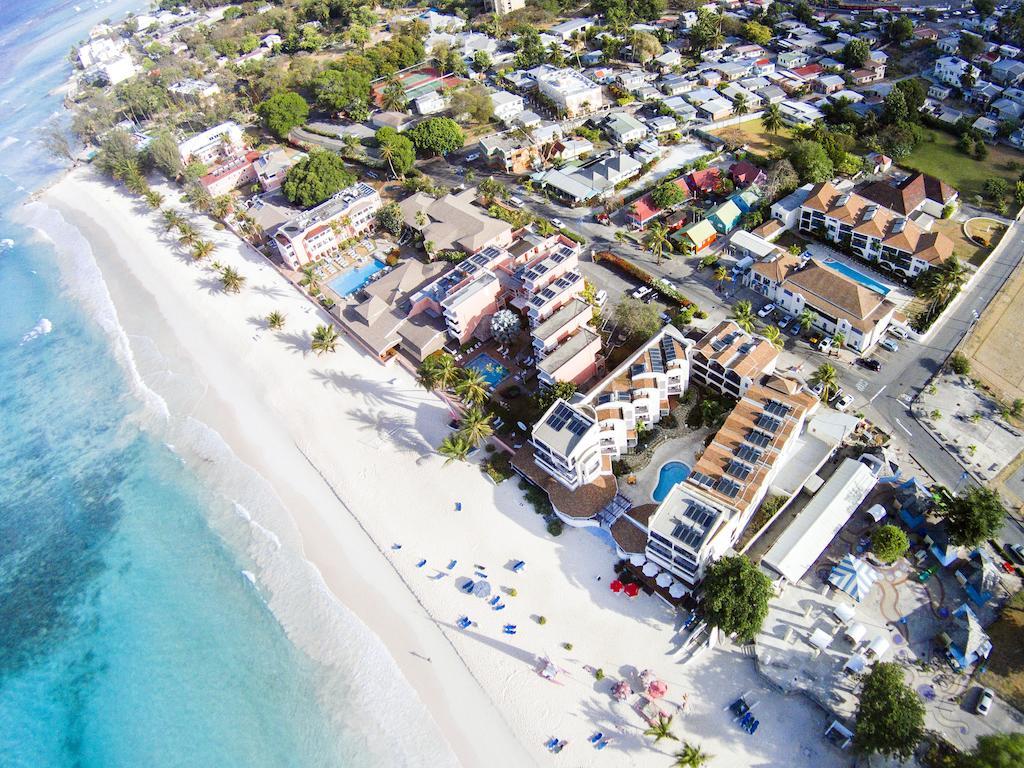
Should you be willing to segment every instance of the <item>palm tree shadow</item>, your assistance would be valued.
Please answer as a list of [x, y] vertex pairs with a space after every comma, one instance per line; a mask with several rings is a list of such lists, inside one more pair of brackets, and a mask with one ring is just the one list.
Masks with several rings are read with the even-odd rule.
[[278, 334], [278, 339], [286, 345], [291, 351], [300, 352], [304, 354], [310, 351], [310, 338], [308, 334], [295, 332], [283, 332]]
[[203, 276], [198, 278], [197, 282], [199, 286], [207, 291], [211, 295], [217, 295], [226, 293], [220, 279], [213, 276]]
[[372, 430], [380, 440], [387, 440], [397, 448], [420, 455], [433, 454], [433, 449], [407, 419], [400, 416], [392, 415], [382, 411], [372, 411], [362, 409], [351, 412], [351, 416], [362, 425], [363, 430]]
[[265, 316], [250, 316], [247, 320], [248, 323], [260, 330], [270, 330], [269, 324]]
[[286, 295], [284, 291], [279, 286], [267, 285], [263, 285], [259, 286], [253, 286], [250, 290], [261, 295], [271, 298], [279, 298]]
[[388, 405], [398, 406], [410, 410], [414, 409], [408, 397], [402, 395], [401, 391], [383, 382], [379, 382], [357, 375], [349, 374], [339, 370], [314, 371], [314, 376], [320, 380], [323, 384], [332, 386], [341, 392], [361, 395], [367, 405], [383, 406]]

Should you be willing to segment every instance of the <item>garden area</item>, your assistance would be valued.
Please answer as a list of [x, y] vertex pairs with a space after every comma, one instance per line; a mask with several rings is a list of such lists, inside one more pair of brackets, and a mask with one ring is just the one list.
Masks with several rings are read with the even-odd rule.
[[899, 165], [931, 175], [941, 179], [959, 191], [962, 200], [974, 202], [975, 198], [982, 195], [985, 181], [994, 176], [1004, 178], [1012, 189], [1024, 165], [1024, 154], [1005, 146], [988, 144], [988, 154], [985, 159], [977, 160], [965, 154], [958, 147], [958, 138], [941, 130], [927, 130], [925, 138]]
[[993, 645], [993, 650], [988, 662], [986, 671], [980, 674], [978, 681], [983, 685], [993, 688], [999, 696], [1017, 708], [1024, 708], [1024, 644], [1020, 639], [1024, 634], [1024, 591], [1019, 591], [1006, 604], [1000, 616], [987, 630]]
[[788, 150], [794, 138], [792, 132], [787, 128], [781, 128], [775, 136], [764, 128], [762, 120], [758, 118], [718, 130], [712, 133], [730, 144], [735, 145], [745, 144], [752, 153], [767, 156], [773, 148], [778, 147], [784, 151]]

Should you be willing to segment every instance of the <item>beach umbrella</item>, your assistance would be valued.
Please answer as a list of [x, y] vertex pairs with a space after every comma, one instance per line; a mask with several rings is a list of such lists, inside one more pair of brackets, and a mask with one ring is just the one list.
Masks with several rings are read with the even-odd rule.
[[879, 577], [879, 573], [865, 561], [848, 553], [831, 571], [828, 580], [834, 586], [845, 592], [859, 602], [868, 593], [875, 582]]
[[643, 575], [647, 577], [653, 577], [657, 575], [660, 571], [659, 567], [655, 563], [651, 562], [648, 562], [643, 566], [642, 571]]
[[636, 553], [630, 556], [630, 562], [633, 566], [638, 567], [643, 566], [646, 562], [645, 556], [641, 553]]
[[649, 685], [657, 679], [654, 671], [650, 669], [645, 669], [640, 674], [640, 678], [641, 686], [646, 689]]
[[616, 593], [623, 591], [623, 584], [620, 580], [616, 579], [609, 583], [610, 590]]
[[686, 589], [678, 582], [674, 582], [669, 589], [669, 593], [672, 598], [677, 599], [682, 598], [686, 593]]
[[484, 598], [490, 596], [492, 589], [488, 581], [481, 580], [476, 583], [473, 588], [472, 593], [476, 596]]
[[639, 592], [639, 586], [635, 583], [629, 583], [624, 586], [624, 593], [629, 597], [636, 597]]
[[668, 690], [668, 686], [665, 682], [655, 679], [647, 686], [647, 692], [651, 699], [656, 699], [664, 697]]
[[626, 680], [622, 680], [614, 686], [612, 693], [615, 700], [623, 701], [633, 693], [632, 688]]
[[662, 572], [657, 576], [656, 581], [657, 586], [664, 588], [668, 588], [672, 583], [672, 579], [670, 575], [666, 572]]

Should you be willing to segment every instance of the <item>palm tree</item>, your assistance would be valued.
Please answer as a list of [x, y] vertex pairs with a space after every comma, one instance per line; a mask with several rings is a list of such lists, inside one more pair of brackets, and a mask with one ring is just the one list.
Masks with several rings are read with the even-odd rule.
[[716, 288], [721, 293], [723, 284], [731, 280], [729, 272], [724, 266], [720, 266], [715, 270], [714, 277], [717, 285]]
[[733, 111], [737, 116], [741, 116], [747, 114], [749, 110], [746, 97], [743, 93], [738, 93], [733, 102]]
[[824, 363], [816, 369], [809, 378], [810, 383], [815, 386], [821, 385], [822, 389], [821, 396], [821, 400], [828, 401], [838, 387], [837, 374], [836, 369], [829, 363]]
[[944, 304], [959, 292], [968, 277], [967, 271], [962, 262], [954, 255], [940, 266], [927, 271], [917, 280], [917, 295], [929, 301], [929, 313], [933, 312], [936, 308]]
[[380, 144], [379, 149], [380, 156], [387, 161], [393, 178], [398, 178], [394, 168], [393, 161], [395, 154], [394, 145], [390, 142], [384, 142]]
[[275, 310], [268, 314], [266, 321], [268, 329], [277, 330], [283, 328], [286, 318], [284, 314]]
[[803, 331], [807, 331], [815, 323], [818, 318], [817, 313], [810, 309], [805, 308], [798, 317], [798, 323]]
[[461, 369], [457, 366], [453, 357], [449, 354], [443, 354], [437, 358], [436, 368], [434, 374], [434, 382], [436, 386], [445, 391], [451, 390], [457, 383], [461, 376]]
[[454, 388], [457, 395], [466, 403], [470, 405], [480, 405], [488, 399], [489, 394], [486, 381], [478, 371], [470, 369], [464, 369]]
[[164, 196], [155, 190], [147, 189], [144, 195], [146, 201], [150, 208], [154, 210], [160, 208], [164, 200]]
[[233, 202], [230, 196], [226, 195], [219, 195], [211, 200], [211, 214], [217, 219], [224, 221], [230, 212]]
[[328, 325], [318, 325], [313, 332], [311, 340], [311, 350], [315, 352], [319, 355], [329, 352], [334, 352], [339, 337], [336, 329], [333, 324]]
[[777, 326], [773, 325], [768, 325], [761, 330], [761, 335], [773, 345], [777, 349], [781, 350], [784, 345], [784, 336]]
[[445, 466], [454, 461], [464, 461], [473, 447], [464, 436], [457, 433], [444, 438], [437, 452], [446, 457]]
[[247, 278], [239, 274], [233, 267], [227, 266], [221, 270], [221, 281], [224, 291], [231, 293], [239, 293]]
[[484, 412], [481, 408], [475, 407], [467, 410], [463, 415], [459, 432], [471, 445], [476, 446], [494, 434], [494, 430], [491, 424], [492, 415]]
[[320, 288], [319, 277], [315, 268], [311, 265], [307, 265], [302, 268], [301, 272], [303, 276], [300, 280], [300, 284], [306, 286], [311, 294], [318, 293]]
[[187, 247], [191, 247], [200, 239], [199, 234], [193, 226], [187, 222], [184, 222], [178, 226], [179, 236], [179, 242]]
[[836, 351], [837, 356], [838, 355], [838, 351], [844, 347], [845, 343], [845, 334], [837, 330], [832, 337], [832, 343], [833, 347]]
[[783, 119], [779, 108], [777, 104], [770, 104], [764, 111], [761, 116], [762, 126], [770, 133], [775, 136], [784, 125]]
[[213, 242], [205, 240], [198, 240], [193, 244], [191, 252], [193, 259], [197, 261], [201, 261], [211, 255], [215, 249], [215, 245]]
[[428, 391], [432, 390], [436, 385], [436, 381], [438, 366], [438, 358], [434, 356], [429, 356], [420, 363], [417, 369], [417, 381]]
[[386, 85], [382, 92], [382, 106], [385, 111], [404, 111], [407, 105], [407, 101], [404, 90], [401, 85], [397, 80], [392, 79]]
[[743, 330], [748, 333], [752, 332], [754, 325], [754, 313], [752, 305], [749, 300], [740, 300], [734, 306], [730, 318]]
[[657, 721], [651, 724], [644, 732], [645, 736], [653, 737], [656, 743], [663, 739], [666, 739], [678, 741], [678, 739], [671, 730], [672, 720], [672, 716], [666, 716], [659, 714]]
[[673, 245], [669, 237], [669, 231], [666, 226], [657, 223], [651, 225], [644, 237], [643, 242], [646, 247], [656, 256], [656, 265], [662, 264], [662, 257], [665, 250], [672, 251]]
[[165, 231], [168, 232], [172, 229], [180, 228], [181, 225], [185, 223], [185, 218], [175, 210], [171, 209], [165, 209], [160, 212], [165, 225]]
[[675, 753], [674, 758], [673, 768], [702, 768], [712, 756], [703, 752], [698, 745], [694, 745], [689, 743], [684, 743], [679, 751]]
[[584, 49], [586, 44], [584, 36], [577, 30], [571, 34], [567, 44], [574, 55], [575, 55], [577, 63], [577, 68], [582, 69], [580, 61], [580, 51]]

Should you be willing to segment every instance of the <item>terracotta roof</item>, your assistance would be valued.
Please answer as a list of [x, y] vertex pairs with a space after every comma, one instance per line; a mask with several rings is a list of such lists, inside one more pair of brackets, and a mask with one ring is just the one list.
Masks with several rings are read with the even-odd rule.
[[650, 194], [646, 194], [634, 202], [630, 207], [630, 211], [640, 222], [645, 222], [660, 213], [662, 209], [655, 206], [651, 200]]
[[853, 232], [878, 238], [882, 244], [911, 254], [917, 258], [930, 263], [940, 263], [952, 256], [954, 244], [948, 237], [940, 233], [927, 233], [917, 224], [879, 203], [875, 203], [860, 195], [851, 193], [842, 193], [828, 181], [813, 187], [810, 196], [803, 202], [803, 207], [822, 212], [828, 216], [850, 226]]
[[[725, 320], [706, 334], [693, 348], [694, 355], [700, 354], [710, 362], [718, 362], [724, 369], [735, 371], [738, 375], [752, 379], [764, 372], [779, 355], [779, 351], [763, 337], [747, 334], [733, 321]], [[743, 352], [745, 345], [751, 345]]]
[[871, 331], [879, 321], [894, 311], [895, 305], [880, 295], [848, 277], [813, 259], [804, 269], [791, 272], [782, 284], [785, 289], [803, 294], [810, 305], [828, 313], [849, 320], [853, 326], [862, 331]]
[[791, 272], [797, 268], [800, 262], [800, 258], [787, 252], [775, 258], [768, 260], [756, 262], [751, 268], [752, 272], [763, 276], [772, 282], [778, 284], [782, 283]]
[[883, 205], [905, 216], [917, 209], [926, 200], [931, 200], [943, 206], [956, 196], [957, 191], [938, 178], [921, 173], [915, 173], [898, 186], [879, 181], [865, 187], [859, 192], [863, 197]]
[[798, 76], [802, 78], [806, 78], [818, 75], [824, 72], [824, 68], [819, 64], [810, 64], [792, 69], [791, 71]]
[[552, 504], [561, 514], [578, 519], [588, 519], [593, 517], [612, 501], [617, 490], [617, 484], [614, 476], [602, 475], [592, 482], [572, 492], [535, 464], [532, 445], [526, 444], [512, 456], [511, 463], [540, 488], [546, 492]]
[[764, 170], [745, 160], [733, 164], [730, 169], [730, 174], [737, 185], [746, 186], [756, 182], [759, 178], [764, 176]]
[[647, 525], [650, 518], [658, 508], [658, 504], [646, 504], [631, 508], [627, 513], [619, 517], [611, 526], [609, 530], [614, 540], [621, 550], [629, 554], [645, 552], [648, 537], [647, 532]]
[[721, 183], [721, 171], [717, 168], [713, 167], [705, 169], [692, 171], [684, 177], [686, 186], [693, 192], [698, 191], [712, 191], [718, 188]]
[[765, 239], [768, 239], [777, 232], [782, 229], [783, 225], [778, 219], [772, 218], [767, 221], [752, 231], [752, 234], [756, 235]]

